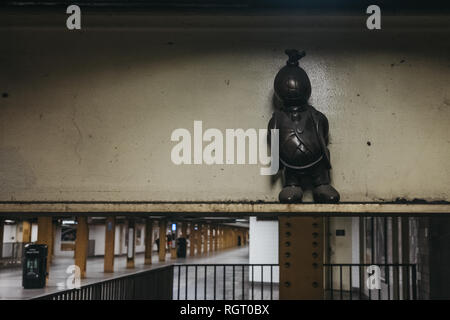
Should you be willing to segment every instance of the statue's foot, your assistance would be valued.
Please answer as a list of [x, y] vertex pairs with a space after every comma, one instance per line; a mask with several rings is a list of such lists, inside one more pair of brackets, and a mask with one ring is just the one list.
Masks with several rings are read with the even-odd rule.
[[303, 192], [300, 186], [285, 186], [279, 194], [279, 201], [282, 203], [300, 203], [302, 200]]
[[327, 184], [323, 185], [321, 185], [316, 187], [313, 191], [313, 195], [315, 202], [322, 203], [335, 203], [339, 202], [340, 198], [340, 196], [336, 189], [334, 189], [331, 185]]

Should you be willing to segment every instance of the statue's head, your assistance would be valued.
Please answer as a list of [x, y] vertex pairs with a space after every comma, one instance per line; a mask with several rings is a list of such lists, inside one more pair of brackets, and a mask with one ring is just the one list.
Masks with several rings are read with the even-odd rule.
[[274, 81], [274, 90], [276, 95], [283, 103], [285, 107], [300, 106], [307, 103], [311, 94], [311, 84], [307, 74], [299, 65], [299, 60], [305, 56], [305, 52], [298, 52], [298, 50], [292, 49], [286, 49], [285, 52], [289, 57], [289, 58], [286, 64], [277, 74]]

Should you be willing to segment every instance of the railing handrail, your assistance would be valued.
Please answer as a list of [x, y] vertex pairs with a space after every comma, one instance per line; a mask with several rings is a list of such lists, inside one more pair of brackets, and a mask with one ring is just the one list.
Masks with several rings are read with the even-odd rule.
[[186, 264], [176, 263], [171, 265], [176, 266], [279, 266], [279, 264], [278, 263], [270, 264], [248, 264], [250, 263], [244, 264], [239, 264], [227, 263], [209, 264], [197, 263], [199, 264], [192, 264], [188, 263]]
[[372, 265], [379, 266], [392, 266], [396, 267], [398, 266], [400, 267], [405, 266], [403, 267], [411, 266], [415, 266], [418, 264], [412, 263], [366, 263], [362, 264], [354, 263], [356, 264], [340, 263], [331, 263], [333, 264], [328, 263], [324, 263], [323, 266], [362, 266], [360, 267], [367, 266], [374, 266]]
[[173, 267], [172, 263], [167, 265], [153, 267], [149, 269], [136, 271], [136, 272], [129, 273], [115, 277], [100, 280], [81, 285], [80, 288], [66, 289], [60, 290], [56, 289], [52, 292], [48, 292], [41, 295], [35, 296], [29, 299], [32, 300], [47, 297], [54, 295], [57, 295], [72, 292], [72, 291], [90, 287], [126, 278], [136, 277], [156, 270], [160, 271], [167, 268], [171, 268]]

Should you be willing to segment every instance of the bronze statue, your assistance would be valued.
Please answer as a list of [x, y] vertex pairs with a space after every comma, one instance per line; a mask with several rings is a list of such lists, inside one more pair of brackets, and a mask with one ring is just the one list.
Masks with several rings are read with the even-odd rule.
[[322, 203], [337, 203], [340, 198], [339, 194], [330, 184], [330, 178], [329, 171], [331, 167], [329, 151], [327, 147], [329, 127], [327, 117], [308, 103], [311, 93], [311, 85], [307, 74], [299, 65], [299, 60], [306, 54], [290, 48], [284, 52], [289, 56], [286, 66], [280, 69], [274, 80], [274, 87], [275, 95], [282, 104], [280, 108], [276, 109], [269, 123], [269, 144], [270, 142], [270, 129], [279, 129], [279, 149], [280, 169], [284, 171], [284, 186], [279, 195], [280, 202], [287, 203], [296, 203], [301, 202], [303, 194], [301, 183], [306, 177], [312, 181], [314, 201]]

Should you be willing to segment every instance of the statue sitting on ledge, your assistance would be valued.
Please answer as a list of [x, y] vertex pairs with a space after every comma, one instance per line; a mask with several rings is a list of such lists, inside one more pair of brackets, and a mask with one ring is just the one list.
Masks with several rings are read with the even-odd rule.
[[311, 94], [311, 85], [307, 74], [299, 65], [299, 60], [305, 56], [305, 52], [300, 53], [296, 50], [291, 49], [284, 51], [289, 57], [286, 65], [277, 74], [274, 81], [274, 90], [276, 96], [282, 104], [281, 108], [275, 111], [269, 123], [269, 135], [268, 140], [270, 144], [270, 129], [279, 129], [279, 151], [280, 167], [284, 172], [284, 186], [279, 195], [280, 202], [287, 203], [298, 203], [302, 201], [303, 191], [300, 183], [305, 177], [309, 177], [313, 185], [313, 194], [315, 202], [324, 203], [337, 203], [340, 198], [339, 193], [331, 185], [329, 171], [331, 167], [329, 151], [327, 147], [329, 126], [326, 116], [307, 103]]

